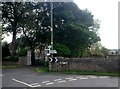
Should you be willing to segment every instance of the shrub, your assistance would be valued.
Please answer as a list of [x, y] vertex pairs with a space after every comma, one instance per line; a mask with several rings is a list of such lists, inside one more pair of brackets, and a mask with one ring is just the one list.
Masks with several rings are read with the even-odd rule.
[[1, 59], [3, 60], [1, 61], [8, 61], [17, 62], [19, 60], [18, 56], [9, 56]]
[[20, 50], [18, 53], [19, 58], [21, 56], [26, 56], [27, 54], [27, 50], [23, 48], [21, 49]]
[[55, 55], [59, 56], [68, 57], [71, 53], [70, 49], [65, 45], [63, 44], [56, 43], [55, 45], [54, 43], [54, 48], [57, 52], [57, 54]]

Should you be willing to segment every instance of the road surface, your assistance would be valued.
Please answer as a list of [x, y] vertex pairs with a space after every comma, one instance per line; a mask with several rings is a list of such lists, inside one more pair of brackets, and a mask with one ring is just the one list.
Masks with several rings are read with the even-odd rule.
[[54, 73], [37, 73], [32, 70], [32, 68], [19, 68], [15, 69], [4, 69], [2, 73], [1, 75], [0, 73], [0, 77], [2, 77], [2, 87], [118, 87], [118, 79], [117, 77], [101, 76], [85, 75], [73, 75]]

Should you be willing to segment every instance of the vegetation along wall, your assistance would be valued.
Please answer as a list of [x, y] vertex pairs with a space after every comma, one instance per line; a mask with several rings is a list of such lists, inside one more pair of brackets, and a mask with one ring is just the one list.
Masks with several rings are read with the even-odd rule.
[[120, 64], [119, 59], [117, 58], [58, 58], [58, 62], [56, 64], [55, 62], [51, 63], [50, 62], [49, 69], [52, 71], [65, 71], [69, 70], [82, 71], [80, 70], [87, 71], [91, 71], [106, 72], [111, 72], [118, 71], [119, 69], [118, 65]]

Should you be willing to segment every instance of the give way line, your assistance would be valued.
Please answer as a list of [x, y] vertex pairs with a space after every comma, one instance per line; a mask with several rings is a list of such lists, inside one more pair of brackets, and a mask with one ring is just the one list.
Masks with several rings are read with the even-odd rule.
[[12, 80], [22, 84], [26, 85], [30, 87], [40, 87], [42, 85], [38, 85], [38, 83], [29, 84], [22, 81], [20, 81], [16, 79], [12, 78]]

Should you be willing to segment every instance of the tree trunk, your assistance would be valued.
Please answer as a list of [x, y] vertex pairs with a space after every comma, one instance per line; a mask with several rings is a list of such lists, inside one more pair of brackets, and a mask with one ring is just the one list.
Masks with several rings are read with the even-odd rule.
[[17, 49], [16, 44], [16, 28], [14, 28], [12, 41], [12, 55], [13, 57], [16, 53], [16, 47]]
[[31, 66], [35, 66], [35, 53], [34, 49], [31, 49]]

